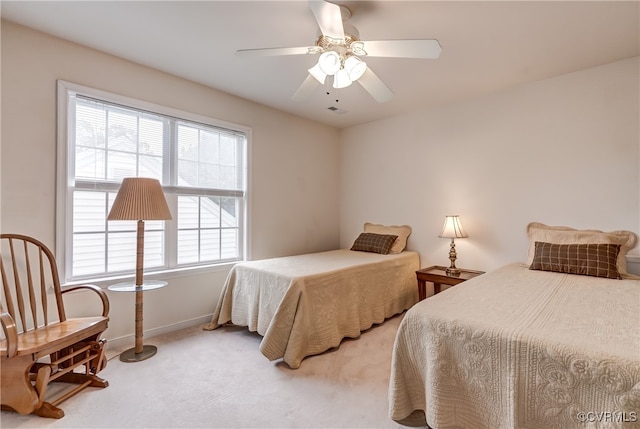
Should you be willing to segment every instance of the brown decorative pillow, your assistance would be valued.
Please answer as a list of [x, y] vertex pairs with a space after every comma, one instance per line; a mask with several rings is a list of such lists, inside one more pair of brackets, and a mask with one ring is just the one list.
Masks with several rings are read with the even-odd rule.
[[530, 269], [600, 277], [620, 279], [621, 277], [616, 265], [619, 251], [621, 246], [619, 244], [601, 243], [569, 244], [557, 244], [542, 242], [535, 242], [535, 249]]
[[394, 243], [389, 253], [394, 253], [392, 254], [401, 253], [406, 247], [408, 238], [412, 231], [411, 227], [407, 225], [385, 225], [366, 222], [364, 225], [364, 232], [367, 233], [397, 235], [398, 237]]
[[582, 244], [603, 243], [618, 244], [621, 246], [618, 254], [617, 263], [617, 270], [623, 278], [634, 277], [627, 272], [626, 265], [626, 255], [628, 251], [634, 247], [637, 240], [636, 234], [630, 231], [622, 230], [607, 232], [591, 229], [580, 230], [564, 226], [550, 226], [537, 222], [531, 222], [527, 227], [527, 234], [529, 238], [528, 264], [532, 263], [534, 252], [535, 242], [540, 242], [560, 244]]
[[351, 250], [377, 253], [384, 254], [389, 254], [392, 247], [398, 236], [396, 235], [379, 234], [371, 233], [361, 233], [355, 241], [351, 249]]

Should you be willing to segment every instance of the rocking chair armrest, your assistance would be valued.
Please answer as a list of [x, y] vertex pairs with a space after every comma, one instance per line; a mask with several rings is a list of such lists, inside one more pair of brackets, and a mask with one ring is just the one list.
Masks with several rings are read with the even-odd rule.
[[62, 291], [63, 295], [65, 293], [83, 289], [90, 290], [98, 294], [102, 302], [102, 308], [103, 306], [102, 315], [104, 317], [108, 317], [110, 308], [109, 300], [107, 295], [105, 291], [99, 287], [95, 285], [89, 284], [80, 285], [65, 287]]
[[10, 358], [14, 357], [17, 353], [18, 343], [18, 334], [16, 325], [14, 319], [9, 313], [3, 312], [0, 315], [0, 321], [5, 337], [6, 346], [6, 350], [4, 353], [6, 358]]

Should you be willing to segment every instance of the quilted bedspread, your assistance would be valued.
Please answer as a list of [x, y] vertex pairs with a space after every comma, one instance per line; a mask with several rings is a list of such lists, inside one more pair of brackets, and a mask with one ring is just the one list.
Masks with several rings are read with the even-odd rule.
[[628, 429], [640, 427], [640, 280], [616, 280], [529, 270], [523, 264], [511, 264], [458, 285], [421, 302], [408, 311], [399, 327], [394, 347], [389, 392], [390, 418], [408, 425], [425, 425], [425, 419], [432, 428], [545, 428], [619, 428]]
[[282, 358], [292, 368], [298, 368], [304, 357], [321, 353], [340, 344], [344, 337], [356, 338], [363, 331], [378, 323], [413, 306], [417, 300], [417, 290], [415, 272], [419, 267], [419, 256], [417, 252], [405, 251], [399, 254], [385, 255], [341, 249], [332, 251], [240, 263], [233, 267], [227, 278], [211, 322], [205, 329], [214, 329], [226, 323], [247, 327], [263, 336], [259, 350], [270, 360]]

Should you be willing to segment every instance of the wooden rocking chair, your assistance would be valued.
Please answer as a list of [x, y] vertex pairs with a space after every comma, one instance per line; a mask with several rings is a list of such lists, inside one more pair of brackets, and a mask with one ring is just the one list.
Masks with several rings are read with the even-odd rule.
[[[2, 284], [0, 307], [0, 321], [2, 328], [0, 339], [0, 400], [3, 410], [10, 409], [22, 414], [34, 414], [45, 417], [61, 418], [65, 414], [57, 405], [87, 387], [108, 387], [107, 381], [96, 376], [106, 365], [104, 354], [105, 340], [100, 337], [108, 325], [109, 302], [106, 293], [95, 285], [83, 285], [61, 289], [54, 255], [43, 243], [30, 237], [16, 234], [0, 234], [0, 265]], [[76, 290], [91, 290], [97, 293], [102, 305], [102, 315], [93, 317], [67, 318], [64, 307], [63, 295]], [[64, 389], [56, 394], [56, 398], [45, 400], [48, 384], [53, 381], [71, 383], [72, 389]]]

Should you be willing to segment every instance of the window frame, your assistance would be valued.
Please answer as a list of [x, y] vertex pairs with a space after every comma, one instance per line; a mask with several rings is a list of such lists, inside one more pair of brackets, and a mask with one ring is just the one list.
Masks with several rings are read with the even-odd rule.
[[[244, 196], [240, 200], [241, 218], [239, 224], [239, 259], [231, 261], [185, 264], [177, 266], [176, 253], [178, 227], [175, 212], [173, 221], [165, 221], [165, 235], [164, 244], [165, 252], [173, 256], [165, 256], [167, 266], [155, 269], [145, 269], [145, 276], [159, 274], [164, 278], [204, 271], [214, 271], [226, 269], [240, 261], [248, 260], [249, 237], [251, 141], [252, 131], [250, 127], [220, 120], [124, 96], [58, 79], [57, 84], [57, 131], [56, 136], [57, 152], [56, 175], [56, 258], [62, 283], [67, 284], [82, 283], [88, 280], [97, 281], [115, 280], [133, 277], [135, 270], [119, 273], [110, 273], [72, 277], [73, 192], [75, 188], [75, 154], [69, 150], [69, 126], [73, 113], [69, 111], [69, 97], [75, 94], [141, 111], [145, 111], [173, 118], [177, 121], [189, 122], [238, 132], [245, 134], [244, 161]], [[163, 187], [170, 207], [176, 207], [178, 194], [174, 192], [179, 188], [181, 196], [191, 193], [203, 196], [207, 195], [207, 189], [197, 188], [190, 189], [169, 185]], [[115, 186], [110, 182], [104, 182], [95, 187], [111, 191]], [[119, 183], [115, 185], [116, 192], [119, 187]]]

